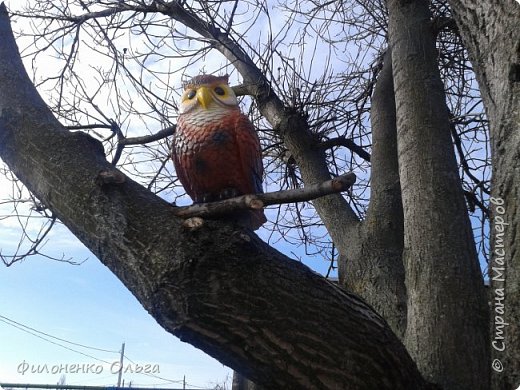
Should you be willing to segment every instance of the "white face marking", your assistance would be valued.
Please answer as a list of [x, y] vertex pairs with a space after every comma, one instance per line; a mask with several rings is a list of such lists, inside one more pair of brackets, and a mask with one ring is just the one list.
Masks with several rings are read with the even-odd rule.
[[216, 123], [223, 117], [230, 114], [230, 109], [227, 107], [214, 104], [209, 108], [205, 110], [200, 106], [188, 111], [189, 112], [184, 113], [184, 119], [185, 123], [196, 126], [201, 126], [207, 123]]

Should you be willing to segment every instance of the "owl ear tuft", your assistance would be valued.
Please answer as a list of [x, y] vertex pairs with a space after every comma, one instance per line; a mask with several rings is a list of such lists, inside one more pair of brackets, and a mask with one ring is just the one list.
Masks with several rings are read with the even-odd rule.
[[229, 76], [230, 75], [226, 74], [222, 76], [218, 76], [219, 81], [224, 84], [229, 85]]
[[198, 75], [194, 77], [190, 80], [182, 84], [185, 90], [189, 88], [196, 88], [196, 87], [204, 84], [208, 84], [223, 83], [227, 85], [229, 84], [229, 75], [217, 76], [212, 75], [208, 74], [201, 74], [203, 75]]

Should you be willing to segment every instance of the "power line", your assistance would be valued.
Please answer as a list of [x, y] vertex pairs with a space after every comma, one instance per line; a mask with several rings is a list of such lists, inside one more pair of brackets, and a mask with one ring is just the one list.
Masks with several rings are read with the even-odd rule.
[[[112, 364], [109, 362], [104, 360], [88, 354], [77, 350], [56, 342], [48, 339], [35, 332], [39, 331], [31, 332], [32, 328], [28, 327], [24, 327], [24, 325], [0, 315], [0, 321], [4, 323], [34, 336], [43, 340], [47, 342], [58, 346], [65, 349], [79, 354], [101, 362], [107, 364]], [[59, 339], [59, 338], [48, 335], [43, 332], [38, 332], [47, 336], [67, 342], [66, 340]], [[76, 343], [68, 342], [72, 344]], [[7, 322], [12, 321], [13, 323]]]
[[[173, 380], [156, 375], [150, 373], [140, 372], [142, 373], [137, 373], [162, 380], [166, 382], [167, 383], [183, 383], [183, 380]], [[131, 359], [125, 354], [124, 357], [132, 363], [134, 364], [138, 364], [136, 362]]]
[[[158, 385], [163, 385], [167, 383], [179, 383], [178, 384], [182, 383], [186, 386], [188, 386], [192, 388], [201, 389], [205, 389], [205, 387], [203, 387], [191, 384], [185, 382], [185, 379], [179, 380], [173, 380], [149, 373], [142, 372], [140, 373], [135, 373], [138, 374], [145, 375], [151, 377], [159, 379], [165, 381], [166, 383], [160, 384]], [[131, 359], [125, 354], [124, 357], [132, 363], [137, 364], [136, 362]]]
[[19, 326], [30, 330], [44, 336], [67, 343], [73, 345], [88, 349], [94, 350], [102, 352], [115, 353], [119, 354], [119, 351], [110, 350], [93, 347], [82, 344], [69, 341], [49, 334], [20, 323], [9, 318], [4, 316], [0, 315], [0, 320], [4, 320], [3, 322], [13, 326], [15, 326], [9, 323], [15, 324]]
[[[110, 364], [112, 363], [104, 360], [61, 344], [55, 341], [47, 339], [49, 338], [63, 342], [72, 345], [92, 350], [103, 352], [120, 354], [123, 351], [118, 351], [110, 350], [89, 346], [64, 339], [38, 330], [11, 319], [0, 314], [0, 321], [4, 323], [54, 345], [56, 345], [65, 349], [82, 355], [88, 357], [106, 364]], [[183, 383], [183, 380], [173, 380], [149, 373], [142, 372], [137, 374], [145, 375], [151, 377], [165, 381], [167, 383]], [[133, 364], [138, 364], [127, 356], [127, 355], [122, 355]], [[185, 383], [187, 385], [193, 388], [203, 388], [198, 386]]]
[[111, 363], [93, 356], [71, 348], [53, 341], [45, 338], [37, 334], [18, 326], [10, 323], [0, 318], [0, 321], [5, 323], [18, 329], [32, 335], [50, 343], [61, 347], [68, 350], [82, 355], [102, 362], [107, 364]]

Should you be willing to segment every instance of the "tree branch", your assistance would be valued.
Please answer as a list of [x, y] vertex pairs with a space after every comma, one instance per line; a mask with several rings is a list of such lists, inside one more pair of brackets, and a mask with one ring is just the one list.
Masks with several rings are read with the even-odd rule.
[[117, 146], [116, 151], [112, 160], [112, 164], [116, 165], [120, 158], [123, 150], [126, 146], [133, 145], [142, 145], [148, 143], [154, 142], [168, 137], [174, 134], [176, 126], [174, 125], [163, 129], [153, 134], [143, 136], [133, 137], [128, 138], [123, 136], [122, 132], [120, 131], [117, 132], [118, 138], [118, 142]]
[[119, 142], [119, 144], [124, 146], [133, 145], [142, 145], [148, 143], [154, 142], [168, 137], [175, 133], [176, 125], [170, 126], [161, 130], [156, 133], [148, 135], [136, 137], [126, 138], [122, 138]]
[[468, 216], [450, 131], [450, 125], [444, 86], [441, 80], [437, 60], [438, 54], [431, 26], [430, 1], [420, 0], [409, 3], [398, 0], [389, 0], [387, 4], [389, 13], [389, 37], [391, 49], [397, 125], [397, 143], [399, 174], [404, 220], [404, 257], [408, 316], [405, 342], [423, 374], [446, 388], [489, 388], [489, 375], [488, 306], [470, 220]]
[[[359, 234], [350, 240], [351, 249], [345, 256], [346, 261], [340, 263], [339, 273], [340, 283], [362, 297], [383, 315], [397, 335], [403, 339], [406, 328], [406, 291], [403, 258], [403, 214], [400, 181], [398, 167], [396, 111], [392, 70], [391, 52], [388, 48], [373, 93], [370, 113], [372, 133], [372, 148], [370, 202], [365, 220], [360, 223]], [[365, 247], [370, 245], [370, 251]]]
[[326, 140], [318, 145], [323, 149], [329, 149], [338, 146], [342, 146], [347, 148], [353, 152], [366, 161], [371, 161], [371, 155], [365, 150], [360, 146], [350, 139], [343, 136], [342, 137], [338, 137]]
[[232, 88], [236, 96], [251, 96], [253, 97], [255, 96], [260, 92], [255, 84], [239, 84], [241, 85], [232, 86]]
[[210, 217], [229, 213], [236, 210], [253, 209], [259, 209], [269, 205], [278, 204], [310, 201], [319, 197], [328, 195], [344, 191], [350, 187], [355, 183], [356, 177], [353, 173], [347, 173], [326, 182], [299, 189], [295, 189], [261, 194], [250, 194], [215, 202], [197, 204], [190, 206], [176, 208], [174, 214], [182, 218], [203, 217]]
[[112, 125], [102, 124], [90, 124], [86, 125], [73, 125], [65, 126], [67, 129], [72, 130], [91, 130], [101, 128], [107, 129], [111, 129], [112, 127]]

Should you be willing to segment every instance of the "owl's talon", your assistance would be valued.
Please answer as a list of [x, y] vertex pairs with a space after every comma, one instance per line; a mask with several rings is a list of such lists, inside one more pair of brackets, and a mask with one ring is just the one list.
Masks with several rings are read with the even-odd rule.
[[226, 188], [220, 192], [218, 196], [219, 200], [223, 200], [235, 197], [239, 195], [238, 190], [234, 188]]
[[206, 193], [201, 196], [201, 203], [208, 203], [214, 201], [214, 196], [212, 194]]

